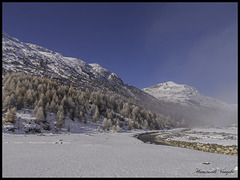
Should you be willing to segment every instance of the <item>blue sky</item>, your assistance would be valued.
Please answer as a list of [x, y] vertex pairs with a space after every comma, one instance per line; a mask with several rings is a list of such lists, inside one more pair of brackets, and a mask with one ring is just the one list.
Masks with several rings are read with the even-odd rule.
[[4, 32], [22, 41], [39, 45], [60, 53], [64, 56], [75, 57], [83, 60], [88, 63], [97, 63], [120, 76], [125, 83], [132, 85], [140, 89], [168, 81], [173, 81], [176, 83], [189, 85], [198, 89], [202, 94], [222, 100], [229, 103], [237, 104], [237, 84], [238, 64], [237, 57], [238, 21], [237, 16], [238, 14], [237, 3], [160, 3], [67, 3], [10, 3], [4, 2], [2, 8], [2, 27]]

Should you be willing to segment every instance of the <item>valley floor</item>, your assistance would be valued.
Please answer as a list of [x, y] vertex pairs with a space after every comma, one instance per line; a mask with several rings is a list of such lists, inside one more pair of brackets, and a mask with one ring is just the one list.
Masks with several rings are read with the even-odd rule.
[[96, 132], [76, 134], [72, 133], [56, 134], [45, 134], [42, 136], [35, 134], [14, 134], [2, 133], [3, 145], [2, 151], [3, 162], [2, 160], [3, 177], [237, 177], [238, 156], [236, 156], [205, 152], [189, 149], [177, 147], [151, 144], [144, 143], [133, 136], [138, 133], [144, 132], [142, 131], [131, 131], [133, 132], [115, 133]]

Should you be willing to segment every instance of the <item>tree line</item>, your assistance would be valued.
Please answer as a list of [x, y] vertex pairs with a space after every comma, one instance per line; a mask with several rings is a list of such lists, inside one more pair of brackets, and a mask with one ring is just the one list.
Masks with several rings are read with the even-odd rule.
[[7, 113], [4, 122], [8, 122], [15, 123], [13, 114], [18, 110], [25, 108], [32, 109], [35, 118], [35, 122], [43, 127], [48, 125], [46, 118], [47, 112], [54, 112], [57, 116], [55, 130], [61, 130], [61, 128], [65, 127], [65, 118], [68, 116], [71, 120], [86, 123], [90, 121], [95, 122], [99, 122], [102, 118], [101, 128], [105, 130], [109, 130], [113, 129], [120, 132], [120, 128], [135, 129], [140, 129], [144, 128], [149, 129], [162, 129], [168, 126], [170, 127], [175, 125], [174, 120], [167, 116], [149, 111], [151, 110], [144, 109], [136, 104], [133, 99], [124, 97], [124, 96], [113, 91], [106, 91], [100, 88], [78, 87], [73, 87], [71, 84], [67, 85], [60, 82], [62, 81], [55, 80], [45, 77], [34, 76], [23, 72], [12, 72], [6, 74], [2, 80], [2, 112]]

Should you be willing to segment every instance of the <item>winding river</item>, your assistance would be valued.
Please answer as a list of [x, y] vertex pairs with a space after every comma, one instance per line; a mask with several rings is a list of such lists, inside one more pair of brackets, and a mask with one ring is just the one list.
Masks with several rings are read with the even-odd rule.
[[155, 138], [158, 132], [146, 132], [148, 133], [144, 133], [135, 135], [136, 138], [144, 142], [145, 143], [155, 144], [160, 145], [165, 145], [169, 146], [169, 145], [162, 142], [156, 141], [156, 140]]

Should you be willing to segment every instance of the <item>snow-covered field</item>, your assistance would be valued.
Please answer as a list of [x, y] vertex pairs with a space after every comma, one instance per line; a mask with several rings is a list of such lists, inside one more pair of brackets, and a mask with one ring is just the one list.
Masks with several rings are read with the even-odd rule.
[[159, 131], [159, 137], [166, 138], [170, 140], [175, 140], [179, 141], [192, 142], [206, 143], [224, 145], [222, 146], [238, 145], [238, 128], [235, 126], [231, 126], [227, 127], [214, 127], [216, 128], [211, 127], [193, 128], [189, 129], [185, 128], [178, 128], [176, 129]]
[[237, 169], [238, 163], [238, 157], [236, 156], [205, 152], [184, 148], [160, 145], [147, 144], [133, 137], [133, 135], [144, 131], [137, 131], [118, 133], [108, 133], [92, 131], [85, 133], [71, 133], [58, 134], [46, 133], [42, 136], [35, 134], [16, 134], [2, 133], [3, 147], [3, 162], [2, 160], [3, 177], [237, 177], [238, 173]]

